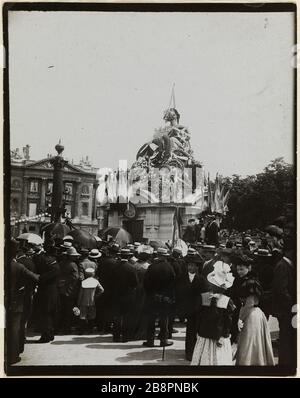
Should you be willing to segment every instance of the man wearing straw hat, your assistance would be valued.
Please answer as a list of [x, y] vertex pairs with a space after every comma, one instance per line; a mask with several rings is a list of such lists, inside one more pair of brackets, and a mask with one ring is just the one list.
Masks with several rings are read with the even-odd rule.
[[59, 288], [60, 300], [60, 316], [61, 314], [60, 326], [64, 334], [68, 334], [71, 332], [72, 310], [73, 309], [78, 291], [79, 278], [78, 267], [76, 261], [79, 257], [79, 253], [77, 251], [74, 247], [69, 247], [64, 253], [64, 257], [60, 264]]

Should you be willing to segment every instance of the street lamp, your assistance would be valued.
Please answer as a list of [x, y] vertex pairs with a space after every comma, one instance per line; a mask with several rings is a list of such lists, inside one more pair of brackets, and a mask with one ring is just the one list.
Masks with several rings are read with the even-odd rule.
[[63, 202], [63, 170], [67, 162], [62, 156], [62, 153], [64, 149], [64, 145], [61, 145], [61, 139], [59, 142], [55, 147], [57, 154], [56, 156], [50, 159], [50, 163], [52, 164], [54, 169], [53, 174], [53, 190], [52, 195], [51, 218], [51, 222], [60, 222], [64, 207]]

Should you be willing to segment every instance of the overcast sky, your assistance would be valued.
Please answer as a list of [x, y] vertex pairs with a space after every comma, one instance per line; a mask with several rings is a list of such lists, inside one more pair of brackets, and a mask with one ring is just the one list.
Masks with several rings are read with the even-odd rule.
[[145, 13], [61, 12], [9, 12], [9, 59], [11, 148], [21, 148], [27, 144], [31, 145], [31, 158], [38, 160], [53, 152], [59, 137], [65, 146], [64, 156], [77, 162], [83, 156], [88, 155], [96, 167], [117, 167], [119, 159], [127, 159], [131, 165], [139, 148], [151, 139], [155, 128], [163, 125], [163, 111], [168, 107], [172, 85], [175, 81], [176, 106], [181, 115], [181, 123], [189, 127], [195, 158], [203, 163], [206, 171], [228, 175], [236, 173], [244, 175], [260, 172], [274, 158], [283, 156], [287, 162], [292, 162], [293, 142], [293, 71], [291, 61], [294, 29], [292, 13]]

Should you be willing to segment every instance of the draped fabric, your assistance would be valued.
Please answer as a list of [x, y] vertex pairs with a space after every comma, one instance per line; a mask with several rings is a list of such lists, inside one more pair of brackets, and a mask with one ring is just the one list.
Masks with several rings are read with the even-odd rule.
[[243, 312], [241, 308], [240, 318], [244, 323], [243, 327], [238, 339], [238, 345], [236, 357], [236, 366], [275, 366], [270, 333], [266, 317], [259, 307], [253, 307]]

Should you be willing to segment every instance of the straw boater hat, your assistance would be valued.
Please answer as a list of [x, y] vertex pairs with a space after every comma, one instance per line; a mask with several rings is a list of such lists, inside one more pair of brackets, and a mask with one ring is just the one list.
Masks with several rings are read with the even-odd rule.
[[80, 256], [80, 255], [74, 247], [70, 247], [62, 254], [68, 255], [66, 256], [76, 257]]
[[255, 256], [260, 257], [271, 257], [271, 255], [269, 251], [270, 250], [264, 249], [258, 249], [254, 254]]
[[96, 259], [101, 257], [102, 256], [101, 251], [100, 253], [98, 249], [92, 249], [89, 254], [89, 258], [92, 259]]
[[166, 257], [170, 255], [168, 252], [169, 251], [165, 248], [159, 247], [157, 250], [157, 255], [162, 256], [166, 256]]
[[214, 245], [203, 245], [202, 247], [203, 251], [210, 252], [215, 252], [216, 248]]
[[71, 241], [71, 243], [74, 239], [72, 236], [68, 235], [66, 235], [63, 239], [63, 241]]
[[86, 276], [87, 277], [93, 276], [95, 273], [95, 272], [94, 268], [88, 268], [84, 270], [84, 273]]
[[62, 248], [67, 249], [71, 247], [72, 247], [72, 243], [68, 241], [64, 241], [62, 245], [59, 246]]
[[133, 255], [130, 249], [126, 248], [122, 248], [120, 251], [121, 260], [125, 260], [126, 262], [130, 257], [134, 256]]

